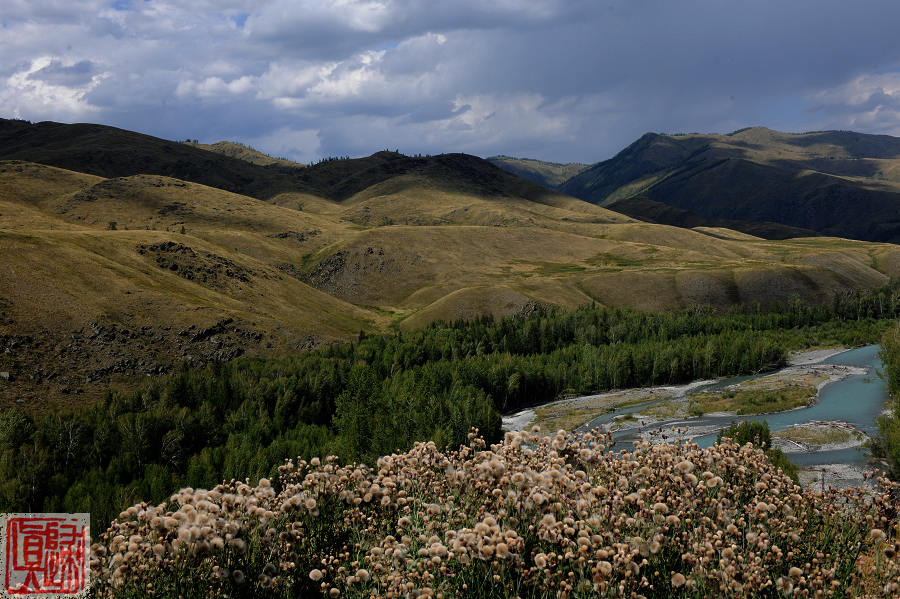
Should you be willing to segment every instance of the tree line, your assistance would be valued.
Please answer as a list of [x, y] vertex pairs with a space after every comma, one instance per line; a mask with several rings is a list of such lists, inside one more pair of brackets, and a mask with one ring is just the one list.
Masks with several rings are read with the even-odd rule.
[[90, 512], [98, 525], [105, 525], [124, 507], [144, 498], [157, 503], [181, 486], [210, 487], [223, 480], [272, 476], [285, 457], [327, 455], [370, 462], [378, 456], [409, 448], [415, 440], [433, 440], [440, 446], [461, 444], [474, 426], [491, 442], [501, 436], [501, 414], [562, 396], [760, 372], [783, 365], [789, 349], [828, 344], [861, 344], [876, 341], [900, 312], [900, 296], [893, 287], [873, 293], [839, 296], [826, 305], [813, 306], [795, 299], [765, 311], [758, 306], [737, 308], [720, 315], [706, 308], [660, 313], [594, 306], [568, 311], [539, 307], [527, 315], [433, 324], [421, 330], [383, 335], [360, 334], [357, 340], [287, 357], [243, 359], [200, 367], [184, 365], [176, 373], [150, 381], [134, 392], [110, 390], [103, 402], [76, 411], [33, 417], [15, 408], [0, 412], [0, 511]]
[[889, 415], [879, 418], [879, 436], [873, 448], [875, 454], [886, 457], [890, 465], [893, 477], [900, 477], [900, 324], [885, 332], [881, 340], [881, 356], [887, 377], [889, 391], [893, 399], [892, 411]]

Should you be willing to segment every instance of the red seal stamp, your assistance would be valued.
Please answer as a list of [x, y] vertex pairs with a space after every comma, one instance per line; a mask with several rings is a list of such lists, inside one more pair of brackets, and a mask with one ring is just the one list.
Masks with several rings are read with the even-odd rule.
[[2, 514], [0, 518], [0, 568], [3, 578], [0, 594], [4, 597], [74, 597], [86, 595], [89, 588], [89, 551], [90, 547], [89, 514]]

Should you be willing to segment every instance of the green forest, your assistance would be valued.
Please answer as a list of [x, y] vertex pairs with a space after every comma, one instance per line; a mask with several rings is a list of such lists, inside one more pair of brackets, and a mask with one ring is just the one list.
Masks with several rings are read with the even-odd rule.
[[[440, 447], [460, 445], [474, 426], [489, 441], [500, 439], [501, 414], [562, 396], [760, 372], [784, 365], [789, 350], [823, 345], [859, 345], [878, 341], [900, 313], [900, 294], [894, 286], [871, 293], [841, 295], [824, 305], [813, 306], [796, 299], [765, 311], [756, 305], [718, 314], [704, 307], [665, 314], [594, 306], [568, 312], [540, 307], [525, 316], [434, 324], [422, 330], [384, 335], [360, 334], [357, 340], [283, 358], [239, 360], [200, 367], [184, 366], [172, 375], [155, 379], [135, 392], [109, 391], [104, 402], [76, 411], [33, 417], [14, 408], [0, 413], [0, 511], [89, 512], [100, 530], [124, 508], [141, 500], [157, 503], [184, 486], [208, 488], [224, 480], [275, 476], [284, 457], [336, 455], [345, 460], [371, 461], [377, 456], [408, 449], [415, 440], [433, 440]], [[900, 363], [898, 344], [886, 346], [892, 365]]]
[[881, 357], [885, 367], [885, 375], [887, 375], [889, 392], [893, 398], [893, 409], [890, 415], [882, 417], [879, 422], [879, 430], [880, 438], [877, 446], [873, 449], [887, 458], [891, 466], [893, 478], [900, 476], [900, 408], [900, 365], [900, 323], [885, 332], [881, 340]]

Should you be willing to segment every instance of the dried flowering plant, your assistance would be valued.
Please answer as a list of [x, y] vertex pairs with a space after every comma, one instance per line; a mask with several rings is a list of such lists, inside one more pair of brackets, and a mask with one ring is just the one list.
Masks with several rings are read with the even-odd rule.
[[159, 506], [136, 505], [123, 512], [95, 545], [92, 570], [99, 597], [522, 597], [830, 597], [897, 596], [900, 580], [898, 533], [898, 486], [882, 479], [875, 494], [859, 489], [822, 492], [800, 488], [751, 445], [740, 446], [727, 439], [707, 449], [692, 443], [659, 444], [637, 443], [632, 451], [609, 452], [609, 437], [593, 434], [544, 436], [534, 432], [507, 434], [502, 443], [488, 447], [476, 434], [458, 451], [442, 452], [432, 443], [419, 443], [406, 453], [384, 456], [371, 468], [361, 464], [340, 465], [335, 458], [285, 461], [276, 488], [265, 478], [256, 485], [233, 481], [209, 490], [184, 489]]

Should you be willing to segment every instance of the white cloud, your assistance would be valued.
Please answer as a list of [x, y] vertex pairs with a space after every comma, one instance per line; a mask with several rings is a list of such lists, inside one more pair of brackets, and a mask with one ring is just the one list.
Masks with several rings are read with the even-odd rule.
[[292, 61], [290, 62], [275, 62], [270, 64], [265, 72], [258, 79], [258, 92], [260, 97], [272, 99], [283, 98], [296, 98], [305, 96], [309, 88], [330, 76], [339, 64], [334, 62], [316, 63], [304, 61]]
[[53, 69], [59, 71], [67, 68], [78, 69], [79, 65], [65, 64], [50, 56], [42, 56], [32, 60], [28, 67], [9, 76], [0, 90], [0, 105], [7, 107], [16, 118], [32, 118], [46, 111], [51, 110], [70, 119], [82, 119], [91, 114], [98, 112], [98, 108], [85, 100], [85, 96], [100, 84], [106, 75], [102, 72], [86, 77], [81, 77], [81, 83], [55, 83], [53, 78], [43, 78], [39, 75]]
[[217, 98], [224, 101], [229, 101], [228, 96], [244, 94], [253, 90], [255, 78], [244, 76], [227, 81], [219, 77], [209, 77], [199, 82], [191, 80], [179, 82], [175, 91], [175, 95], [181, 98], [191, 96], [198, 98]]
[[900, 73], [896, 72], [865, 74], [856, 77], [840, 85], [811, 94], [810, 100], [814, 107], [814, 113], [824, 115], [819, 128], [838, 128], [862, 131], [900, 135]]
[[277, 157], [289, 157], [296, 161], [308, 164], [321, 157], [320, 148], [319, 131], [314, 129], [298, 130], [288, 127], [283, 127], [261, 136], [249, 138], [245, 143], [259, 149], [270, 155]]
[[477, 132], [478, 141], [485, 140], [489, 143], [495, 143], [510, 136], [519, 137], [556, 136], [565, 133], [568, 125], [566, 118], [547, 109], [544, 99], [540, 94], [525, 93], [510, 95], [481, 95], [456, 97], [453, 106], [458, 115], [444, 121], [448, 126], [457, 131]]
[[870, 102], [873, 97], [880, 96], [896, 96], [900, 99], [900, 73], [893, 72], [880, 74], [864, 74], [836, 87], [820, 91], [812, 95], [813, 99], [826, 106], [858, 106]]
[[357, 56], [356, 65], [349, 63], [342, 66], [346, 68], [334, 69], [309, 89], [309, 95], [319, 101], [338, 100], [349, 96], [359, 97], [364, 88], [375, 85], [382, 85], [386, 82], [383, 74], [378, 68], [378, 64], [384, 56], [384, 52], [369, 51]]

